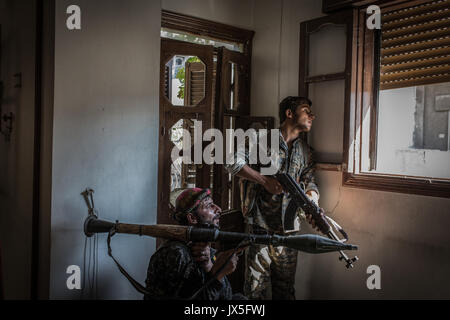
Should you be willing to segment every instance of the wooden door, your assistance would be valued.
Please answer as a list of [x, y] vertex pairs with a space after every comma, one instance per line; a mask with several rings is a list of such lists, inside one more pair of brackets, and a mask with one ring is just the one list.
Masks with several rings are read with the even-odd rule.
[[172, 163], [171, 155], [173, 147], [187, 141], [183, 133], [183, 128], [192, 134], [190, 143], [193, 143], [194, 124], [201, 123], [201, 135], [211, 127], [213, 60], [214, 50], [212, 46], [201, 45], [167, 39], [161, 39], [161, 48], [160, 91], [160, 119], [158, 189], [158, 213], [157, 220], [159, 224], [175, 223], [170, 216], [170, 200], [175, 198], [179, 189], [189, 187], [198, 187], [205, 188], [210, 186], [210, 166], [206, 165], [185, 164], [180, 162]]

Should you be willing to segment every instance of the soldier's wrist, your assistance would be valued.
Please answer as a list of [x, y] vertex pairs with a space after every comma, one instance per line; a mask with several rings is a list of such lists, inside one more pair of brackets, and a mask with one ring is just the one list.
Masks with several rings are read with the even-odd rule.
[[258, 183], [265, 187], [267, 186], [268, 182], [268, 177], [260, 174], [260, 175]]
[[309, 198], [316, 204], [318, 205], [319, 197], [318, 193], [316, 192], [317, 191], [311, 190], [306, 193]]

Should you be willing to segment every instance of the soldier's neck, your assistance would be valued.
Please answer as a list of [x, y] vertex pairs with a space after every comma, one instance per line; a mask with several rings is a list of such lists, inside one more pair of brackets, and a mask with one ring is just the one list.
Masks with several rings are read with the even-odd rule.
[[292, 146], [293, 141], [294, 141], [299, 137], [302, 130], [296, 126], [293, 125], [286, 121], [280, 126], [280, 130], [283, 137], [289, 148]]

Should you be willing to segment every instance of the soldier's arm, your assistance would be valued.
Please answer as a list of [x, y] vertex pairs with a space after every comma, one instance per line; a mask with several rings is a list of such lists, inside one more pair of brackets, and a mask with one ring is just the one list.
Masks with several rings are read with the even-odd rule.
[[[239, 258], [238, 258], [237, 254], [243, 251], [246, 248], [242, 248], [236, 251], [234, 249], [219, 253], [216, 257], [214, 264], [210, 271], [207, 275], [208, 279], [212, 279], [209, 277], [215, 276], [215, 280], [205, 289], [205, 294], [204, 298], [210, 300], [228, 300], [232, 298], [232, 291], [229, 283], [226, 276], [234, 272], [236, 269]], [[221, 268], [221, 272], [217, 272], [220, 270]], [[215, 253], [213, 250], [213, 254]]]
[[232, 176], [236, 176], [240, 178], [248, 180], [261, 185], [269, 192], [273, 194], [279, 194], [282, 192], [282, 188], [278, 181], [271, 177], [262, 175], [257, 171], [253, 169], [249, 166], [249, 157], [248, 140], [246, 138], [245, 149], [238, 148], [238, 150], [233, 157], [234, 163], [229, 163], [231, 159], [227, 159], [227, 163], [223, 166]]
[[300, 180], [305, 184], [305, 192], [317, 205], [320, 197], [320, 195], [317, 185], [315, 181], [315, 171], [316, 167], [315, 163], [313, 159], [313, 153], [311, 148], [308, 148], [307, 160], [307, 164], [306, 168], [302, 172]]
[[261, 185], [269, 192], [272, 194], [279, 194], [283, 191], [280, 183], [275, 179], [269, 176], [262, 175], [257, 171], [253, 169], [250, 166], [246, 165], [235, 175], [238, 177], [252, 181]]
[[[227, 157], [226, 161], [227, 162], [223, 165], [227, 172], [233, 176], [237, 175], [241, 172], [243, 168], [247, 166], [248, 168], [249, 158], [249, 153], [248, 148], [242, 149], [238, 149], [238, 151], [230, 158]], [[247, 147], [247, 142], [246, 145]]]

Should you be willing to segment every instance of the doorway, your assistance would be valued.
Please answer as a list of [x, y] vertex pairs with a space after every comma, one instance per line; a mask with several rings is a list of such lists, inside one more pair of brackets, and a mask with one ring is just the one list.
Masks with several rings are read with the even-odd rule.
[[[203, 133], [213, 127], [223, 132], [227, 129], [247, 128], [258, 121], [269, 129], [273, 127], [273, 118], [250, 118], [250, 87], [252, 40], [255, 32], [202, 19], [191, 17], [168, 11], [162, 11], [160, 82], [160, 108], [158, 196], [158, 224], [176, 224], [169, 213], [174, 207], [177, 196], [186, 188], [198, 187], [212, 189], [214, 202], [222, 208], [221, 229], [225, 231], [244, 232], [244, 224], [240, 206], [238, 180], [227, 174], [222, 165], [197, 164], [194, 145], [195, 139], [202, 147], [200, 158], [204, 148], [211, 142], [202, 142]], [[229, 278], [234, 290], [242, 292], [244, 272], [243, 259], [241, 259], [236, 270]], [[172, 163], [171, 154], [175, 147], [186, 152], [193, 163], [189, 164], [179, 159]]]

